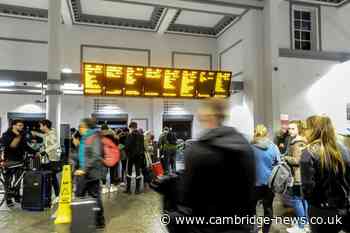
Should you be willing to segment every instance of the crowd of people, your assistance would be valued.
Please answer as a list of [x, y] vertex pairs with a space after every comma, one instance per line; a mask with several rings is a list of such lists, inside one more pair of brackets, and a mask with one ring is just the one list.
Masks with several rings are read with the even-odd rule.
[[[199, 113], [199, 119], [205, 132], [190, 148], [185, 151], [185, 170], [177, 176], [164, 179], [159, 182], [156, 190], [164, 195], [164, 209], [169, 215], [171, 220], [168, 228], [170, 233], [196, 232], [200, 233], [213, 232], [218, 233], [231, 232], [238, 233], [258, 232], [258, 227], [250, 222], [244, 221], [239, 224], [197, 224], [177, 225], [175, 219], [180, 216], [215, 217], [239, 217], [256, 216], [258, 202], [262, 203], [264, 211], [264, 216], [270, 219], [262, 226], [262, 233], [270, 232], [273, 214], [273, 204], [276, 194], [271, 186], [271, 177], [279, 173], [274, 169], [284, 162], [288, 166], [292, 177], [292, 182], [282, 194], [290, 203], [297, 220], [297, 224], [285, 230], [290, 233], [327, 233], [350, 232], [350, 158], [348, 149], [337, 140], [335, 130], [329, 117], [322, 115], [311, 116], [305, 120], [295, 120], [283, 125], [274, 142], [271, 138], [266, 127], [260, 124], [255, 127], [253, 140], [249, 142], [243, 135], [232, 128], [223, 126], [226, 112], [225, 104], [219, 100], [206, 103]], [[321, 218], [322, 222], [310, 222], [315, 217]], [[334, 221], [338, 216], [342, 221], [338, 222]]]
[[[72, 128], [71, 133], [72, 138], [71, 157], [73, 161], [76, 188], [75, 195], [80, 198], [87, 194], [96, 199], [99, 210], [96, 216], [96, 226], [103, 228], [105, 224], [101, 194], [101, 186], [105, 184], [108, 171], [111, 183], [115, 185], [125, 184], [125, 194], [132, 194], [132, 178], [134, 169], [136, 176], [135, 194], [139, 194], [152, 188], [164, 196], [164, 211], [169, 214], [171, 221], [168, 227], [169, 233], [198, 233], [215, 232], [219, 233], [258, 232], [258, 226], [249, 223], [233, 224], [200, 224], [177, 225], [174, 221], [174, 217], [179, 216], [221, 217], [230, 216], [242, 217], [255, 216], [257, 203], [262, 203], [265, 217], [273, 218], [273, 203], [276, 196], [270, 182], [275, 169], [282, 161], [289, 166], [293, 182], [282, 195], [289, 203], [298, 219], [298, 223], [286, 230], [290, 233], [329, 233], [345, 231], [350, 223], [350, 158], [348, 149], [337, 141], [335, 130], [329, 116], [314, 115], [305, 120], [293, 120], [283, 126], [273, 142], [270, 137], [267, 127], [261, 124], [256, 125], [252, 142], [234, 128], [224, 126], [227, 110], [225, 101], [213, 100], [205, 103], [198, 113], [200, 123], [205, 133], [184, 151], [185, 169], [178, 172], [176, 165], [176, 158], [178, 147], [178, 139], [172, 129], [165, 127], [157, 143], [152, 132], [144, 132], [132, 121], [126, 129], [110, 129], [106, 123], [99, 129], [93, 119], [87, 118], [81, 121], [78, 130]], [[57, 176], [61, 166], [57, 134], [49, 120], [40, 121], [40, 131], [30, 131], [30, 141], [24, 131], [23, 121], [15, 120], [0, 140], [5, 149], [4, 153], [6, 161], [21, 162], [25, 154], [36, 153], [40, 155], [43, 168], [51, 171], [55, 195], [59, 196], [59, 184]], [[118, 164], [107, 169], [101, 161], [103, 150], [102, 137], [109, 138], [119, 148], [120, 160]], [[301, 220], [316, 217], [328, 218], [338, 216], [343, 218], [342, 224], [316, 224]], [[155, 177], [150, 165], [160, 161], [164, 170], [164, 177]], [[20, 201], [19, 190], [16, 195], [7, 197], [8, 206]], [[6, 174], [6, 186], [16, 174], [16, 169]], [[262, 228], [263, 233], [270, 232], [271, 223], [265, 223]]]

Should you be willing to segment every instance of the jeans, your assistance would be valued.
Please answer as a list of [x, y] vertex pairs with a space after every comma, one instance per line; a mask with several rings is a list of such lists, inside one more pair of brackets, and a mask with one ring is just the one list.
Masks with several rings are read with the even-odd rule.
[[[293, 208], [297, 217], [299, 218], [298, 225], [299, 227], [303, 229], [304, 227], [304, 223], [308, 218], [308, 205], [306, 200], [299, 196], [293, 195], [292, 195], [290, 200]], [[301, 219], [302, 218], [304, 219]]]

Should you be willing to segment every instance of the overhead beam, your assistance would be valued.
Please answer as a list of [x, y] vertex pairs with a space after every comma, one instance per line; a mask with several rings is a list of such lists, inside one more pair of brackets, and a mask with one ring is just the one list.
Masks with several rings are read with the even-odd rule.
[[[333, 7], [340, 7], [343, 3], [344, 5], [344, 2], [338, 3], [327, 2], [323, 2], [315, 0], [292, 0], [293, 1], [291, 2], [298, 3], [302, 3], [318, 5]], [[291, 1], [291, 0], [285, 0], [287, 1]]]
[[[251, 7], [245, 3], [244, 5], [238, 4], [223, 5], [205, 0], [201, 1], [195, 0], [109, 0], [107, 1], [122, 2], [134, 4], [141, 4], [151, 6], [159, 6], [172, 9], [188, 10], [193, 11], [209, 13], [217, 14], [232, 15], [239, 15], [243, 13], [246, 8]], [[263, 8], [263, 2], [258, 2], [256, 8]], [[232, 0], [235, 1], [237, 0]]]
[[61, 13], [64, 23], [64, 24], [68, 25], [72, 25], [72, 15], [70, 7], [71, 7], [69, 1], [70, 0], [61, 0]]
[[178, 11], [177, 9], [167, 9], [165, 12], [165, 13], [164, 17], [161, 18], [158, 30], [159, 35], [160, 34], [164, 34], [167, 30], [171, 24]]
[[188, 0], [186, 1], [200, 2], [205, 3], [205, 2], [218, 5], [227, 6], [241, 7], [248, 8], [264, 9], [264, 5], [263, 1], [259, 0]]

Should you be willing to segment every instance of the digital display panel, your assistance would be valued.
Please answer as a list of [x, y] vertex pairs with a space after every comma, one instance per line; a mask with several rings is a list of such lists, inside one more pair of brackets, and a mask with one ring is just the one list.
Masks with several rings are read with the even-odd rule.
[[103, 64], [84, 64], [84, 94], [102, 95], [104, 91], [105, 73], [104, 75], [105, 67]]
[[225, 72], [221, 72], [216, 75], [215, 91], [215, 96], [218, 97], [227, 97], [228, 94], [229, 96], [229, 91], [231, 80], [231, 73]]
[[181, 70], [167, 69], [164, 70], [163, 90], [163, 96], [168, 97], [176, 97], [180, 95], [179, 91], [181, 82]]
[[120, 96], [123, 94], [124, 84], [125, 83], [124, 76], [124, 68], [126, 67], [115, 65], [106, 65], [105, 67], [106, 71], [105, 73], [106, 83], [105, 81], [106, 86], [105, 91], [106, 89], [106, 95], [115, 95]]
[[216, 73], [211, 71], [201, 71], [199, 75], [199, 77], [197, 85], [197, 92], [198, 90], [197, 96], [201, 98], [206, 98], [211, 97], [215, 95], [215, 87]]
[[151, 67], [137, 66], [119, 65], [101, 64], [83, 63], [83, 75], [84, 95], [109, 96], [134, 96], [157, 97], [193, 98], [228, 97], [230, 94], [231, 72], [221, 71], [208, 71], [202, 70], [180, 69]]
[[126, 67], [125, 82], [125, 95], [128, 96], [139, 96], [141, 95], [143, 91], [143, 87], [142, 83], [145, 75], [145, 68], [143, 67]]
[[163, 70], [158, 68], [146, 68], [145, 74], [144, 85], [144, 96], [149, 96], [154, 97], [161, 96], [162, 90], [162, 84]]

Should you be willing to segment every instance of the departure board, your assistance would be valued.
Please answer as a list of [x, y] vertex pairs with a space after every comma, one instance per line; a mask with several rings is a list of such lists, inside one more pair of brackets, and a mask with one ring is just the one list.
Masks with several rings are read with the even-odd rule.
[[128, 96], [141, 96], [141, 95], [143, 91], [143, 81], [145, 74], [145, 67], [126, 67], [125, 84], [125, 95]]
[[215, 95], [215, 87], [216, 73], [211, 71], [201, 71], [199, 75], [199, 77], [197, 85], [197, 92], [198, 90], [197, 96], [201, 98], [206, 98], [211, 97]]
[[162, 84], [163, 70], [158, 68], [146, 68], [144, 83], [144, 96], [148, 96], [153, 97], [161, 96], [162, 90]]
[[102, 64], [85, 63], [82, 65], [83, 73], [84, 95], [107, 96], [163, 97], [186, 98], [199, 98], [222, 97], [228, 97], [230, 94], [231, 72], [221, 71], [212, 71], [185, 69], [164, 68], [154, 67], [120, 65]]
[[226, 97], [229, 95], [229, 91], [231, 80], [231, 73], [225, 72], [221, 72], [216, 75], [215, 91], [215, 96], [218, 97]]
[[98, 64], [84, 64], [84, 93], [87, 94], [102, 95], [104, 91], [103, 88], [104, 90], [105, 83], [104, 85], [105, 77], [104, 70], [104, 65]]
[[106, 82], [106, 86], [105, 90], [107, 95], [115, 95], [120, 96], [123, 94], [124, 84], [125, 83], [124, 76], [124, 68], [126, 67], [114, 65], [106, 65], [105, 68], [106, 72], [105, 74]]
[[165, 69], [164, 71], [163, 90], [163, 96], [168, 97], [176, 97], [180, 95], [179, 90], [180, 90], [181, 78], [181, 70], [169, 69]]

